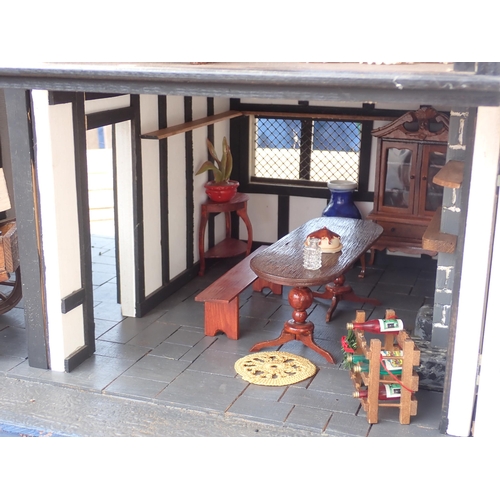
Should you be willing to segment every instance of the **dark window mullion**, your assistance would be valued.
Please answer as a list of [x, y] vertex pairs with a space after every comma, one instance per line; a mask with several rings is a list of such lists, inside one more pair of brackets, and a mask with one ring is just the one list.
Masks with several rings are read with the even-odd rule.
[[299, 179], [310, 180], [311, 168], [312, 140], [312, 123], [313, 123], [311, 119], [305, 119], [301, 121], [300, 153]]

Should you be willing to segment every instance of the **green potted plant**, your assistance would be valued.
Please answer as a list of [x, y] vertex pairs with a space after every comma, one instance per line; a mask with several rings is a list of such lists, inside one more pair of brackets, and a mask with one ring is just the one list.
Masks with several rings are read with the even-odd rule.
[[206, 142], [210, 154], [214, 160], [214, 162], [208, 160], [203, 163], [196, 173], [198, 175], [208, 171], [212, 171], [214, 175], [214, 179], [206, 183], [204, 187], [208, 197], [213, 201], [218, 202], [225, 202], [230, 201], [235, 194], [239, 185], [239, 181], [230, 180], [233, 164], [232, 155], [226, 137], [224, 137], [222, 143], [222, 156], [220, 160], [213, 145], [208, 138]]

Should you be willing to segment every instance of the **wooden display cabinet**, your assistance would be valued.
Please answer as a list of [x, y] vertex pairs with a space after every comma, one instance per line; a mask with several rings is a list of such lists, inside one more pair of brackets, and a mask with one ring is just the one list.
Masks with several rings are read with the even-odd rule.
[[446, 159], [449, 123], [448, 117], [430, 107], [423, 107], [416, 111], [409, 112], [387, 125], [374, 130], [371, 134], [378, 138], [378, 146], [374, 198], [374, 208], [368, 217], [376, 222], [384, 228], [382, 236], [372, 248], [372, 264], [374, 256], [373, 250], [381, 250], [385, 249], [407, 253], [436, 255], [436, 252], [423, 248], [422, 237], [436, 211], [442, 206], [443, 187], [433, 182], [433, 178], [445, 164]]

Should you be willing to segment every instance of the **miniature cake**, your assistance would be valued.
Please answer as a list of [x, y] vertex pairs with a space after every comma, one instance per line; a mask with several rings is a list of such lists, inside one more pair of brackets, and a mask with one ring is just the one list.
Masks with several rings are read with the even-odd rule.
[[320, 240], [319, 245], [322, 253], [334, 253], [338, 252], [342, 249], [342, 245], [340, 242], [340, 236], [325, 227], [312, 233], [307, 236], [305, 243], [306, 246], [309, 246], [309, 238], [317, 238]]

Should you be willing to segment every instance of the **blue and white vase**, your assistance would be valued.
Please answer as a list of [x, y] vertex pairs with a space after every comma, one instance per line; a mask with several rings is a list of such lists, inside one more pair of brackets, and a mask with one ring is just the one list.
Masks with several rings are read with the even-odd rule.
[[331, 195], [329, 203], [323, 212], [322, 215], [326, 217], [340, 217], [357, 219], [361, 219], [361, 215], [353, 200], [353, 193], [357, 186], [356, 182], [343, 180], [332, 180], [327, 183], [327, 186], [330, 191]]

